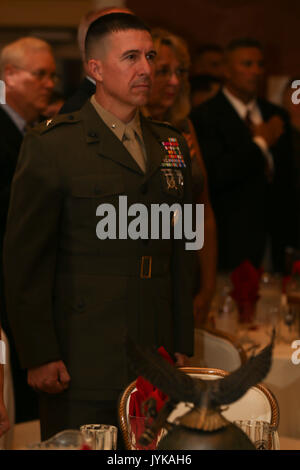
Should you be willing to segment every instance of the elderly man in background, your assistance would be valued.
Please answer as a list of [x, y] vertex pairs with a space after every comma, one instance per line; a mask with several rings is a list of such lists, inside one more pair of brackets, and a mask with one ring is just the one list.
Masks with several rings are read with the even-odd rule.
[[3, 291], [2, 252], [2, 248], [9, 202], [11, 184], [17, 162], [18, 155], [26, 128], [33, 125], [43, 113], [48, 104], [56, 79], [56, 66], [50, 45], [44, 41], [31, 37], [26, 37], [15, 41], [7, 45], [2, 49], [0, 61], [1, 73], [1, 79], [5, 82], [6, 94], [6, 104], [0, 105], [0, 124], [1, 128], [0, 141], [0, 302], [2, 325], [7, 335], [11, 349], [11, 361], [13, 374], [16, 405], [16, 422], [33, 419], [38, 415], [36, 395], [27, 384], [26, 372], [21, 370], [15, 348], [13, 339], [7, 319]]
[[90, 25], [101, 16], [112, 13], [127, 13], [132, 14], [132, 11], [126, 8], [111, 7], [102, 9], [93, 10], [89, 12], [81, 18], [78, 28], [77, 37], [79, 50], [82, 61], [85, 76], [78, 89], [63, 105], [59, 112], [60, 114], [69, 113], [79, 110], [85, 103], [96, 91], [96, 82], [90, 75], [87, 64], [85, 53], [85, 39]]

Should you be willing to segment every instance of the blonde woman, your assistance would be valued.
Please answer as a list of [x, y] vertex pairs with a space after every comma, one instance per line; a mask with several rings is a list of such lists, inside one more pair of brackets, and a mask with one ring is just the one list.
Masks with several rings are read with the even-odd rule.
[[188, 49], [184, 41], [173, 34], [161, 29], [152, 30], [155, 48], [157, 52], [154, 82], [150, 99], [145, 112], [154, 119], [169, 122], [180, 130], [187, 140], [190, 150], [192, 169], [194, 201], [205, 205], [205, 243], [203, 249], [198, 252], [199, 262], [199, 273], [194, 300], [194, 307], [195, 325], [200, 326], [205, 324], [214, 292], [216, 273], [216, 229], [215, 220], [209, 197], [206, 172], [194, 129], [188, 117], [190, 110], [190, 90], [188, 78], [188, 71], [190, 64], [190, 59]]

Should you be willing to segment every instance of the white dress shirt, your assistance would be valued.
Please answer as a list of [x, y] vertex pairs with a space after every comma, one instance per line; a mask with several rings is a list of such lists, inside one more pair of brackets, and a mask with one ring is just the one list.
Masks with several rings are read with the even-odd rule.
[[9, 116], [19, 130], [24, 135], [25, 132], [26, 122], [16, 111], [7, 104], [4, 104], [0, 105], [2, 108]]

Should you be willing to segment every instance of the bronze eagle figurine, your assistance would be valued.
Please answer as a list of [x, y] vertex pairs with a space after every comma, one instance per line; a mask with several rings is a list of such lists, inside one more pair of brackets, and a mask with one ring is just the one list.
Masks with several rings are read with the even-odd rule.
[[132, 367], [137, 375], [142, 376], [167, 395], [168, 399], [158, 414], [154, 413], [155, 407], [148, 406], [148, 416], [155, 417], [153, 423], [148, 427], [140, 440], [141, 444], [148, 445], [162, 428], [170, 429], [173, 425], [166, 420], [178, 403], [183, 402], [192, 404], [191, 411], [176, 421], [180, 424], [189, 428], [205, 431], [214, 431], [226, 426], [230, 423], [220, 414], [221, 407], [234, 402], [243, 396], [249, 388], [262, 381], [271, 368], [275, 331], [273, 330], [271, 341], [261, 352], [251, 358], [236, 370], [223, 378], [212, 380], [205, 380], [193, 378], [166, 361], [155, 351], [142, 349], [128, 337], [126, 341], [127, 353]]

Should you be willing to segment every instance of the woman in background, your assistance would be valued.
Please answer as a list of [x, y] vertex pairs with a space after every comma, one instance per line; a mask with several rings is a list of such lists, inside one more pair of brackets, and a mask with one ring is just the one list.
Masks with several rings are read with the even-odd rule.
[[194, 129], [188, 117], [190, 110], [190, 88], [188, 80], [188, 71], [190, 63], [190, 58], [186, 44], [182, 39], [166, 31], [156, 28], [152, 33], [155, 47], [157, 54], [155, 65], [155, 77], [149, 102], [146, 109], [145, 114], [156, 120], [167, 121], [179, 130], [185, 137], [189, 147], [191, 159], [194, 202], [205, 204], [204, 246], [198, 253], [199, 260], [198, 267], [197, 284], [195, 288], [194, 305], [195, 326], [199, 327], [205, 324], [215, 288], [216, 270], [216, 229], [215, 220], [209, 197], [206, 172]]

